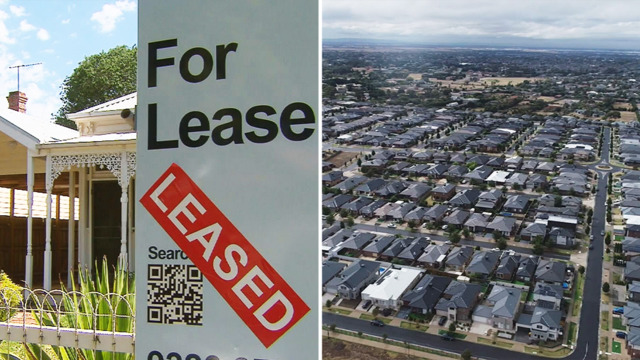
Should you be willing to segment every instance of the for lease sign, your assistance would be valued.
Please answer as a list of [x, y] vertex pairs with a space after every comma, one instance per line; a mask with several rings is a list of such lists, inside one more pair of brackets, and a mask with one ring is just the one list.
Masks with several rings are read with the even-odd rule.
[[136, 116], [138, 135], [136, 191], [139, 201], [136, 213], [135, 255], [137, 292], [136, 357], [143, 359], [311, 359], [319, 357], [318, 275], [319, 110], [318, 2], [241, 0], [230, 2], [198, 0], [179, 2], [140, 0], [139, 5], [138, 107]]
[[177, 164], [172, 164], [169, 168], [152, 186], [140, 201], [149, 212], [191, 260], [263, 344], [269, 347], [309, 312], [309, 308], [279, 274]]

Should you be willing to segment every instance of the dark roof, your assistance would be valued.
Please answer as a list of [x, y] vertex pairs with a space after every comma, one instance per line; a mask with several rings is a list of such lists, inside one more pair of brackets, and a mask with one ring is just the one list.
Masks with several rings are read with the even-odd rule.
[[538, 264], [537, 269], [536, 267], [535, 277], [537, 281], [544, 281], [554, 283], [554, 282], [559, 283], [564, 281], [565, 277], [566, 268], [566, 264], [563, 262], [547, 260], [548, 259], [542, 259]]
[[528, 179], [528, 175], [527, 174], [519, 173], [513, 173], [506, 181], [507, 184], [511, 185], [515, 184], [524, 185]]
[[452, 165], [447, 171], [444, 175], [455, 177], [460, 177], [467, 173], [468, 173], [468, 169], [466, 166], [462, 165]]
[[568, 238], [574, 238], [575, 236], [575, 231], [572, 230], [567, 228], [559, 227], [553, 227], [549, 232], [549, 236], [553, 238], [560, 236]]
[[418, 221], [422, 221], [423, 218], [425, 213], [427, 212], [428, 208], [422, 207], [420, 206], [415, 208], [405, 215], [404, 220], [407, 221], [412, 221], [410, 220]]
[[466, 162], [466, 155], [462, 153], [453, 153], [450, 158], [450, 162], [455, 162], [462, 163]]
[[511, 217], [496, 216], [487, 226], [487, 229], [492, 230], [496, 230], [502, 232], [511, 232], [516, 223], [516, 219]]
[[534, 289], [534, 294], [545, 296], [553, 297], [557, 299], [562, 299], [564, 290], [561, 285], [553, 284], [549, 284], [540, 282], [536, 282]]
[[492, 315], [507, 318], [514, 318], [519, 307], [522, 290], [513, 288], [496, 285], [488, 296], [487, 301], [493, 304]]
[[509, 255], [503, 256], [496, 270], [496, 274], [504, 274], [509, 276], [513, 275], [518, 268], [519, 261], [521, 257], [518, 253], [513, 255]]
[[465, 264], [469, 260], [475, 250], [472, 247], [464, 246], [462, 247], [455, 247], [449, 254], [446, 261], [446, 266], [461, 266]]
[[430, 241], [425, 237], [420, 237], [413, 240], [397, 257], [402, 259], [415, 260], [422, 254], [425, 248], [429, 245]]
[[539, 260], [539, 256], [531, 256], [527, 257], [524, 257], [520, 260], [517, 272], [516, 271], [516, 276], [523, 277], [532, 277], [534, 274], [538, 264]]
[[430, 311], [436, 305], [442, 294], [453, 280], [451, 278], [439, 276], [434, 276], [427, 274], [421, 279], [415, 287], [404, 295], [402, 299], [405, 304], [411, 307]]
[[496, 201], [502, 198], [503, 194], [502, 190], [498, 189], [493, 189], [486, 191], [482, 192], [479, 196], [479, 199], [483, 200], [492, 201]]
[[345, 194], [341, 194], [329, 199], [324, 201], [322, 205], [325, 207], [328, 207], [336, 209], [341, 207], [343, 205], [355, 199], [355, 197], [351, 195]]
[[364, 248], [363, 251], [368, 252], [376, 253], [380, 253], [395, 240], [395, 237], [391, 235], [387, 236], [383, 236], [375, 239]]
[[362, 207], [359, 212], [364, 215], [373, 215], [374, 211], [385, 204], [386, 204], [386, 200], [378, 199], [371, 203]]
[[382, 254], [382, 255], [391, 257], [395, 257], [399, 254], [411, 243], [411, 239], [405, 238], [396, 238], [393, 242]]
[[445, 205], [439, 204], [431, 207], [425, 214], [425, 218], [431, 218], [433, 219], [438, 218], [444, 214], [448, 209], [449, 208]]
[[632, 252], [640, 252], [640, 238], [638, 238], [627, 236], [622, 242], [622, 250], [625, 252], [629, 251]]
[[378, 189], [386, 184], [386, 181], [378, 178], [379, 179], [372, 179], [361, 184], [355, 188], [355, 191], [360, 192], [372, 192]]
[[525, 227], [521, 232], [520, 235], [534, 236], [540, 235], [544, 236], [546, 233], [547, 228], [546, 224], [534, 222]]
[[340, 273], [340, 275], [330, 280], [328, 284], [336, 286], [343, 285], [350, 289], [355, 289], [362, 284], [363, 281], [379, 270], [380, 266], [379, 262], [357, 259], [355, 261]]
[[359, 250], [363, 248], [367, 244], [375, 238], [374, 234], [366, 232], [354, 232], [352, 236], [343, 243], [342, 247], [346, 249]]
[[330, 226], [327, 227], [323, 227], [322, 232], [322, 239], [324, 240], [338, 232], [341, 228], [339, 224], [340, 223], [335, 223]]
[[426, 174], [439, 176], [440, 175], [441, 175], [447, 171], [449, 167], [443, 164], [437, 164], [432, 166], [425, 171]]
[[446, 184], [444, 185], [438, 186], [433, 189], [432, 192], [433, 193], [441, 193], [446, 194], [455, 189], [455, 185], [450, 184]]
[[400, 195], [405, 196], [407, 196], [413, 199], [418, 199], [422, 197], [428, 193], [431, 189], [432, 188], [428, 185], [419, 183], [414, 183], [409, 185], [409, 187], [404, 190], [400, 193]]
[[344, 209], [356, 212], [360, 210], [363, 207], [373, 202], [374, 200], [370, 198], [364, 197], [360, 197], [352, 201], [341, 206], [342, 209]]
[[[624, 272], [624, 276], [625, 280], [629, 281], [636, 280], [640, 280], [640, 266], [637, 262], [631, 261], [627, 261], [625, 267]], [[640, 257], [636, 256], [636, 258], [640, 258]]]
[[513, 195], [509, 197], [508, 197], [503, 207], [503, 208], [514, 209], [523, 210], [527, 206], [529, 199], [529, 198], [523, 195]]
[[476, 168], [471, 172], [464, 175], [464, 178], [468, 178], [474, 180], [484, 180], [488, 178], [493, 171], [493, 170], [494, 169], [489, 166], [481, 166]]
[[324, 261], [322, 265], [322, 284], [324, 285], [333, 278], [345, 268], [346, 264], [333, 261]]
[[405, 188], [406, 190], [407, 185], [405, 182], [401, 181], [391, 181], [379, 188], [374, 191], [375, 194], [381, 196], [390, 196], [401, 193]]
[[552, 329], [559, 329], [562, 313], [560, 310], [552, 310], [545, 308], [540, 307], [536, 307], [531, 317], [531, 323], [532, 325], [540, 323]]
[[416, 207], [416, 204], [412, 203], [405, 203], [387, 213], [387, 216], [391, 216], [395, 219], [404, 219], [405, 216], [412, 210]]
[[332, 247], [346, 240], [347, 239], [352, 235], [352, 231], [349, 229], [341, 229], [323, 241], [323, 245], [327, 246]]
[[448, 310], [449, 308], [460, 309], [471, 309], [475, 304], [478, 296], [482, 290], [482, 285], [460, 282], [453, 280], [449, 285], [443, 294], [450, 296], [450, 300], [444, 297], [440, 299], [435, 307], [438, 310]]
[[488, 250], [490, 251], [484, 250], [475, 253], [471, 261], [467, 267], [464, 272], [476, 274], [490, 275], [495, 268], [499, 260], [500, 252], [496, 251]]
[[322, 181], [327, 182], [332, 182], [339, 179], [343, 179], [344, 178], [343, 173], [342, 171], [331, 171], [331, 172], [323, 174], [322, 177]]
[[333, 187], [333, 188], [338, 189], [342, 191], [350, 191], [361, 183], [365, 181], [367, 181], [368, 178], [364, 176], [353, 176], [351, 177], [346, 179], [340, 183], [334, 186]]
[[471, 162], [475, 163], [479, 165], [483, 165], [487, 163], [492, 157], [483, 154], [479, 154], [467, 159], [467, 163], [471, 163]]
[[479, 213], [473, 213], [468, 219], [465, 223], [464, 226], [471, 227], [479, 227], [477, 226], [485, 227], [488, 223], [489, 216]]
[[438, 245], [438, 244], [433, 243], [428, 245], [425, 249], [423, 253], [418, 260], [419, 262], [430, 263], [434, 263], [443, 255], [447, 254], [451, 246], [446, 244], [442, 244]]
[[471, 205], [475, 204], [480, 194], [480, 190], [473, 188], [471, 189], [467, 189], [455, 195], [449, 202], [450, 204], [455, 205], [462, 206]]
[[463, 225], [466, 220], [469, 216], [470, 212], [464, 210], [458, 209], [457, 209], [443, 219], [444, 222], [451, 225]]

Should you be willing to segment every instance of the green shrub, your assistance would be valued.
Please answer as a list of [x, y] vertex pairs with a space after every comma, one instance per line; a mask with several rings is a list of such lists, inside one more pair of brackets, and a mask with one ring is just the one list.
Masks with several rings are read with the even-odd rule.
[[[119, 265], [115, 270], [113, 279], [109, 279], [110, 271], [105, 257], [102, 262], [102, 266], [95, 265], [95, 280], [91, 279], [88, 269], [79, 268], [79, 284], [73, 279], [72, 291], [68, 291], [62, 286], [62, 297], [60, 305], [65, 311], [61, 312], [52, 311], [51, 304], [45, 303], [50, 307], [42, 312], [33, 312], [34, 318], [43, 326], [59, 326], [90, 330], [100, 330], [132, 333], [134, 329], [135, 297], [135, 285], [133, 276]], [[133, 360], [133, 354], [117, 353], [98, 351], [94, 352], [70, 347], [51, 346], [58, 359], [117, 360]], [[40, 345], [34, 344], [25, 344], [27, 354], [41, 354]], [[36, 360], [31, 355], [29, 360]]]
[[22, 301], [22, 288], [11, 281], [11, 279], [4, 272], [0, 272], [0, 321], [6, 321], [12, 317], [18, 306]]

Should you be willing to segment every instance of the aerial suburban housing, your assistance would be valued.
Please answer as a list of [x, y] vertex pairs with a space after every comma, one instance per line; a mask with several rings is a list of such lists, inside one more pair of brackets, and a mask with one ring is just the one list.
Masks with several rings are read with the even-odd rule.
[[[383, 48], [368, 51], [327, 47], [324, 52], [323, 117], [323, 160], [327, 165], [323, 187], [323, 223], [327, 229], [338, 224], [345, 229], [372, 234], [365, 246], [355, 249], [349, 236], [336, 243], [331, 236], [324, 237], [326, 260], [350, 265], [353, 261], [379, 261], [390, 275], [376, 274], [378, 280], [359, 298], [350, 297], [345, 300], [367, 302], [366, 309], [326, 293], [322, 300], [329, 305], [355, 310], [351, 316], [374, 316], [389, 324], [424, 323], [432, 334], [454, 333], [526, 352], [534, 345], [556, 350], [576, 348], [579, 334], [591, 334], [593, 324], [585, 327], [583, 306], [602, 322], [600, 352], [640, 357], [640, 285], [640, 169], [640, 123], [637, 117], [638, 71], [613, 54], [553, 54], [504, 51], [489, 53], [460, 49], [450, 51], [422, 50], [389, 53]], [[602, 60], [613, 64], [609, 72], [591, 70]], [[608, 305], [584, 301], [584, 296], [603, 298]]]

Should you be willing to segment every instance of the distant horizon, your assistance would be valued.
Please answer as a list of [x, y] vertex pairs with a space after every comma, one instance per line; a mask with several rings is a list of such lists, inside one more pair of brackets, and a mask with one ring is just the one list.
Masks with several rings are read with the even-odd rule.
[[323, 38], [322, 43], [323, 47], [327, 43], [346, 45], [373, 46], [400, 46], [420, 48], [452, 48], [484, 50], [511, 50], [515, 51], [522, 50], [527, 50], [568, 51], [593, 52], [612, 52], [635, 53], [640, 53], [640, 47], [636, 48], [610, 47], [594, 47], [580, 46], [554, 45], [550, 44], [544, 45], [520, 44], [521, 45], [511, 44], [495, 44], [466, 42], [461, 41], [459, 42], [422, 42], [415, 40], [385, 39], [378, 38]]

